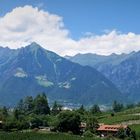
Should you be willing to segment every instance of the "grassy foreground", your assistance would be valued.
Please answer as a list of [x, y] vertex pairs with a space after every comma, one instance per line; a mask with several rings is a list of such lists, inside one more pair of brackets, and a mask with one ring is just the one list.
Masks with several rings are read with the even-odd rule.
[[10, 133], [6, 133], [2, 132], [4, 133], [0, 133], [0, 140], [101, 140], [97, 138], [93, 139], [95, 138], [83, 138], [79, 136], [69, 135], [70, 134], [55, 133], [41, 133], [29, 132], [25, 133], [17, 132]]

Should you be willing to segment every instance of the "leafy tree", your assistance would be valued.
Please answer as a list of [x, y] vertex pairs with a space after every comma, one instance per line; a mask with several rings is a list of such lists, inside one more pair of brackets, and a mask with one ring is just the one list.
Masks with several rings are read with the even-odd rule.
[[50, 126], [51, 126], [51, 130], [56, 132], [57, 130], [58, 132], [58, 125], [59, 123], [58, 116], [50, 115], [46, 115], [46, 118], [45, 119], [49, 127]]
[[31, 116], [29, 120], [30, 124], [30, 128], [33, 128], [31, 129], [36, 128], [40, 128], [38, 127], [43, 125], [43, 120], [37, 115], [33, 115], [32, 118]]
[[44, 93], [42, 94], [37, 95], [37, 96], [34, 100], [34, 113], [40, 115], [46, 114], [50, 114], [50, 108], [49, 107], [47, 98], [45, 94]]
[[58, 124], [57, 129], [61, 132], [66, 132], [70, 131], [74, 133], [75, 134], [79, 134], [80, 132], [80, 126], [81, 122], [80, 121], [80, 117], [78, 113], [70, 111], [63, 111], [65, 112], [61, 112], [58, 116]]
[[99, 127], [98, 122], [96, 118], [92, 116], [90, 116], [87, 120], [87, 130], [91, 131], [91, 132], [95, 133], [97, 128]]
[[124, 129], [119, 129], [119, 131], [117, 133], [117, 137], [123, 139], [125, 138], [125, 134]]

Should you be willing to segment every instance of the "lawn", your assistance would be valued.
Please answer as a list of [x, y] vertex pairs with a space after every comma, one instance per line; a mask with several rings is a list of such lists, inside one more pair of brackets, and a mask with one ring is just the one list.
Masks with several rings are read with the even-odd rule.
[[129, 127], [134, 130], [138, 133], [140, 133], [140, 124], [133, 124], [135, 125], [130, 125]]
[[109, 114], [108, 112], [103, 114], [103, 115], [97, 117], [97, 118], [100, 123], [111, 124], [118, 124], [124, 122], [135, 120], [140, 120], [140, 113], [139, 115], [140, 111], [140, 108], [136, 107], [138, 108], [128, 109], [114, 114], [114, 116], [111, 116], [111, 111]]
[[118, 115], [112, 116], [110, 115], [104, 118], [102, 118], [98, 120], [100, 123], [111, 124], [118, 124], [124, 122], [125, 122], [132, 120], [140, 120], [140, 116], [134, 115]]
[[69, 135], [70, 134], [55, 133], [45, 133], [29, 132], [25, 133], [17, 132], [10, 133], [6, 133], [2, 132], [4, 133], [0, 133], [0, 140], [101, 140], [98, 138], [83, 138], [79, 136]]

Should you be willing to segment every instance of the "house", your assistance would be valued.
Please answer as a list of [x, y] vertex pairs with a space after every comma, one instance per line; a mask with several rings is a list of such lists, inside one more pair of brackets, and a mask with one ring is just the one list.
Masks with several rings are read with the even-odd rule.
[[0, 121], [0, 130], [2, 127], [3, 121]]
[[113, 135], [117, 134], [117, 132], [121, 129], [127, 130], [126, 131], [130, 129], [130, 127], [129, 129], [127, 125], [118, 125], [120, 124], [116, 125], [108, 125], [100, 124], [98, 129], [97, 130], [97, 131], [100, 135], [101, 136], [103, 137], [109, 135], [109, 134]]
[[87, 126], [88, 125], [84, 122], [81, 122], [80, 127], [81, 132], [84, 132]]
[[46, 132], [50, 132], [51, 131], [51, 127], [39, 126], [39, 130], [43, 132], [43, 131]]

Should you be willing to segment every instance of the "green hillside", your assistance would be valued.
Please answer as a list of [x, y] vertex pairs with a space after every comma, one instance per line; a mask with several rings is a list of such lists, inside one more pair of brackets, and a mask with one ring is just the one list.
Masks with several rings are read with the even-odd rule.
[[114, 114], [114, 116], [111, 115], [111, 112], [106, 112], [101, 115], [97, 116], [98, 120], [100, 123], [109, 124], [124, 124], [129, 126], [132, 130], [136, 132], [137, 138], [139, 140], [140, 138], [140, 107], [134, 107], [136, 108], [129, 109], [125, 109], [122, 111]]

